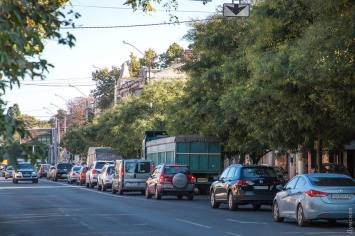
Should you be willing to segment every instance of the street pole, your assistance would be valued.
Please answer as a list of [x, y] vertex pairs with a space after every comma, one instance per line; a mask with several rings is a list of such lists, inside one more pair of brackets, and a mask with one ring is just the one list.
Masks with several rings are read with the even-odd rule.
[[59, 153], [58, 152], [58, 147], [57, 149], [59, 142], [60, 144], [60, 125], [58, 130], [58, 123], [59, 123], [57, 118], [54, 112], [53, 112], [49, 109], [45, 107], [43, 107], [43, 108], [48, 110], [55, 118], [55, 125], [53, 131], [53, 145], [54, 161], [56, 164], [58, 157]]
[[[151, 77], [151, 72], [152, 58], [149, 59], [148, 74], [148, 83], [150, 83]], [[144, 58], [145, 54], [143, 53], [137, 48], [133, 45], [129, 43], [128, 43], [123, 40], [123, 43], [129, 45], [134, 48], [140, 53], [143, 55]]]

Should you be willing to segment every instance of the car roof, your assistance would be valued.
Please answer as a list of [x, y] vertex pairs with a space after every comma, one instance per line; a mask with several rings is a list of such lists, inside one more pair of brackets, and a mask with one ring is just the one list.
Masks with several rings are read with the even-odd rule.
[[301, 174], [296, 176], [300, 176], [313, 177], [337, 177], [348, 178], [352, 178], [344, 174], [340, 174], [328, 173], [313, 173], [311, 174]]

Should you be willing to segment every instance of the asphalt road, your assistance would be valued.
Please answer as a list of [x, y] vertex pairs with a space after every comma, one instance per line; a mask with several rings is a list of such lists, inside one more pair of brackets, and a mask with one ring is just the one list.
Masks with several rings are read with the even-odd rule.
[[331, 225], [324, 221], [314, 222], [308, 227], [299, 227], [295, 220], [286, 220], [282, 223], [274, 223], [270, 206], [264, 206], [259, 210], [254, 210], [249, 206], [240, 206], [237, 211], [231, 212], [227, 209], [227, 205], [223, 205], [218, 209], [212, 209], [209, 204], [209, 196], [196, 196], [193, 201], [179, 200], [172, 196], [163, 196], [162, 200], [148, 199], [139, 193], [126, 193], [122, 196], [109, 192], [102, 192], [95, 189], [88, 189], [83, 186], [69, 185], [64, 181], [54, 182], [44, 179], [40, 179], [38, 185], [31, 182], [20, 182], [14, 185], [11, 179], [6, 180], [0, 176], [0, 236], [40, 236], [44, 235], [49, 236], [63, 235], [68, 236], [85, 235], [94, 236], [99, 235], [103, 236], [114, 235], [136, 236], [141, 235], [167, 236], [184, 235], [205, 236], [214, 235], [238, 236], [271, 235], [323, 235], [327, 236], [340, 235], [350, 235], [348, 221], [341, 221]]

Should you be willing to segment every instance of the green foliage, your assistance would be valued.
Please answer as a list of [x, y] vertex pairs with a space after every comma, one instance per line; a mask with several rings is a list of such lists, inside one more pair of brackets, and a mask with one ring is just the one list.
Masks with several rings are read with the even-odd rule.
[[164, 68], [165, 68], [169, 67], [172, 62], [180, 61], [183, 55], [184, 51], [184, 50], [181, 46], [176, 43], [172, 43], [174, 44], [170, 45], [166, 52], [159, 55], [159, 67]]
[[127, 64], [129, 68], [130, 76], [133, 77], [138, 77], [141, 65], [139, 61], [138, 61], [136, 56], [135, 56], [133, 52], [131, 52], [130, 57], [130, 61], [127, 62]]
[[99, 98], [98, 103], [98, 108], [102, 110], [105, 110], [113, 106], [114, 98], [114, 86], [120, 75], [120, 70], [115, 67], [111, 67], [113, 68], [109, 71], [107, 68], [103, 69], [96, 70], [96, 71], [92, 73], [92, 80], [96, 82], [96, 88], [90, 92], [96, 97], [94, 98]]
[[[75, 37], [69, 33], [64, 38], [59, 32], [61, 25], [74, 26], [72, 18], [67, 19], [66, 17], [72, 16], [77, 19], [80, 15], [70, 11], [66, 14], [59, 10], [66, 0], [49, 1], [27, 0], [29, 1], [1, 0], [0, 5], [0, 88], [2, 92], [0, 96], [8, 89], [12, 89], [13, 86], [20, 86], [20, 79], [27, 77], [32, 79], [36, 78], [45, 79], [44, 72], [53, 66], [39, 56], [43, 52], [45, 39], [57, 40], [59, 44], [65, 44], [71, 47], [74, 46]], [[26, 125], [25, 120], [17, 120], [13, 118], [21, 115], [20, 110], [14, 106], [9, 115], [4, 115], [4, 102], [0, 97], [0, 136], [3, 144], [0, 150], [0, 160], [5, 159], [16, 159], [16, 156], [11, 154], [7, 149], [15, 146], [19, 136], [22, 138], [30, 137]], [[37, 159], [44, 158], [41, 149], [32, 154], [33, 148], [20, 144], [20, 153], [23, 158], [29, 159], [33, 162]]]

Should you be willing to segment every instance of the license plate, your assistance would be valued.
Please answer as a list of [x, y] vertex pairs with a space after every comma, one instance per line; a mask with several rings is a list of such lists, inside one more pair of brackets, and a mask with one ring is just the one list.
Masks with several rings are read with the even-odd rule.
[[332, 199], [351, 199], [352, 198], [351, 194], [332, 194]]
[[67, 175], [66, 174], [62, 174], [62, 177], [67, 177]]
[[268, 188], [268, 186], [254, 186], [254, 189], [267, 190]]
[[137, 186], [137, 183], [126, 183], [126, 186]]
[[31, 175], [29, 174], [24, 174], [24, 177], [29, 177]]

